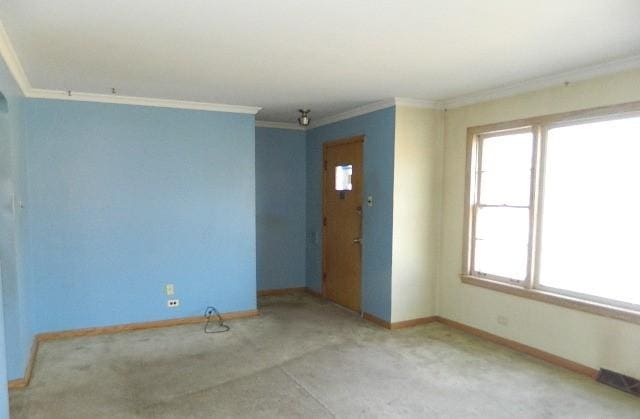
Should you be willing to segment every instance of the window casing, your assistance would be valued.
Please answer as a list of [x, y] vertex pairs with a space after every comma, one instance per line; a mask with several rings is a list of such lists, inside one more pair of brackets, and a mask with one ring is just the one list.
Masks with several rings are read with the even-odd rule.
[[473, 221], [470, 269], [471, 274], [500, 281], [515, 283], [525, 283], [530, 275], [529, 256], [532, 237], [530, 225], [533, 208], [534, 172], [537, 143], [537, 135], [531, 126], [517, 129], [477, 135], [474, 168], [476, 176], [472, 179], [474, 196]]
[[[468, 129], [468, 152], [464, 250], [462, 278], [464, 282], [539, 300], [640, 323], [640, 305], [597, 295], [540, 283], [540, 260], [543, 230], [545, 171], [549, 132], [559, 127], [577, 126], [596, 122], [640, 117], [640, 102], [615, 106], [548, 116], [472, 128]], [[485, 185], [494, 169], [488, 166], [488, 161], [502, 159], [509, 160], [510, 155], [519, 163], [506, 167], [506, 171], [495, 176], [502, 179], [493, 190]], [[488, 147], [492, 143], [497, 144], [501, 141], [518, 143], [518, 147]], [[489, 211], [495, 212], [494, 221], [487, 221]], [[510, 220], [515, 212], [520, 212], [517, 222]], [[522, 153], [525, 148], [529, 149], [527, 156]], [[531, 164], [525, 166], [525, 156]], [[512, 250], [522, 246], [518, 252]]]

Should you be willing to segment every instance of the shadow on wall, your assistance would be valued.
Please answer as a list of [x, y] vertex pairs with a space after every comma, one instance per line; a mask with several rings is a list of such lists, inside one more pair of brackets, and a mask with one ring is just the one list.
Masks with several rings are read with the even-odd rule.
[[[6, 360], [6, 347], [5, 342], [4, 319], [3, 313], [4, 309], [2, 287], [1, 263], [0, 265], [0, 382], [6, 383], [7, 379]], [[6, 387], [3, 385], [0, 389], [0, 416], [6, 415], [8, 418], [8, 395]], [[8, 113], [8, 103], [6, 97], [0, 91], [0, 114], [4, 115]], [[5, 236], [5, 231], [0, 231], [1, 236]]]
[[8, 105], [7, 99], [6, 98], [2, 92], [0, 92], [0, 113], [3, 114], [7, 114], [9, 110]]
[[0, 92], [0, 114], [7, 114], [9, 110], [8, 105], [8, 103], [6, 98], [2, 92]]

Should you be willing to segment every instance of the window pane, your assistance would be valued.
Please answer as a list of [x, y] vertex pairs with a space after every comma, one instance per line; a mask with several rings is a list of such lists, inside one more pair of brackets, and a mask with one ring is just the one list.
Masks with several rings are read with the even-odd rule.
[[499, 241], [483, 241], [481, 240], [476, 242], [475, 255], [476, 262], [475, 269], [476, 273], [498, 276], [519, 281], [523, 281], [526, 277], [527, 250], [527, 246], [515, 246]]
[[478, 209], [476, 221], [476, 233], [474, 263], [474, 271], [519, 280], [524, 280], [526, 276], [529, 233], [529, 210], [520, 208], [487, 207]]
[[352, 165], [343, 165], [341, 166], [336, 166], [335, 171], [335, 190], [338, 191], [352, 190]]
[[530, 201], [530, 171], [525, 172], [519, 171], [508, 174], [497, 172], [483, 171], [481, 180], [480, 203], [486, 205], [500, 205], [523, 206], [528, 206]]
[[499, 205], [528, 206], [530, 199], [530, 185], [533, 139], [533, 135], [529, 133], [516, 134], [491, 137], [482, 139], [481, 186], [479, 203], [487, 205]]
[[640, 167], [637, 162], [640, 155], [640, 118], [627, 118], [551, 129], [548, 134], [546, 161], [539, 279], [542, 285], [629, 303], [640, 304], [640, 280], [637, 267], [637, 260], [640, 253], [640, 196], [638, 185], [640, 178]]

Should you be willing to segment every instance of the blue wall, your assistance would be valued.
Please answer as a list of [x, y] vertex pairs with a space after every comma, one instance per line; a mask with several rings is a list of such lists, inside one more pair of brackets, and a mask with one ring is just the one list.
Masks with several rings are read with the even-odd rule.
[[[2, 60], [0, 59], [0, 139], [0, 262], [2, 266], [2, 289], [4, 301], [1, 306], [4, 312], [4, 324], [8, 377], [10, 379], [22, 377], [30, 347], [32, 336], [29, 316], [26, 291], [27, 284], [22, 260], [25, 232], [25, 213], [18, 204], [24, 200], [25, 190], [24, 144], [25, 140], [23, 109], [25, 100], [13, 78]], [[0, 382], [6, 381], [6, 377], [0, 374]]]
[[[321, 290], [321, 208], [322, 142], [365, 134], [364, 157], [365, 196], [374, 195], [375, 207], [364, 207], [363, 310], [390, 321], [394, 128], [395, 110], [390, 108], [303, 132], [271, 129], [255, 129], [253, 116], [248, 115], [65, 101], [23, 99], [3, 63], [0, 67], [0, 91], [7, 96], [9, 113], [0, 113], [0, 255], [3, 264], [2, 285], [6, 342], [0, 341], [0, 381], [22, 377], [34, 333], [199, 315], [207, 304], [214, 304], [223, 312], [254, 309], [256, 305], [256, 274], [261, 289], [309, 286], [317, 291]], [[168, 310], [163, 286], [173, 282], [182, 307]], [[2, 368], [3, 343], [6, 343], [7, 377]], [[13, 196], [16, 203], [25, 203], [13, 212]], [[0, 410], [5, 401], [0, 390]]]
[[306, 181], [305, 132], [301, 131], [266, 128], [256, 128], [256, 183], [257, 287], [262, 290], [301, 287], [305, 287], [305, 199]]
[[[0, 310], [0, 381], [1, 385], [0, 386], [0, 418], [9, 418], [9, 406], [7, 386], [6, 384], [7, 380], [5, 341], [5, 334], [3, 310]], [[0, 286], [0, 308], [3, 304], [3, 299], [2, 290]], [[2, 280], [1, 269], [0, 270], [0, 284]]]
[[363, 237], [364, 241], [362, 267], [362, 306], [364, 311], [390, 322], [391, 315], [391, 269], [392, 247], [393, 193], [394, 140], [395, 132], [395, 107], [382, 110], [323, 126], [307, 131], [307, 192], [306, 219], [308, 239], [307, 246], [307, 285], [317, 291], [321, 290], [322, 265], [321, 261], [322, 227], [322, 143], [329, 141], [364, 134], [366, 138], [364, 145], [364, 199], [371, 194], [374, 199], [374, 207], [368, 207], [363, 202]]
[[[30, 293], [39, 316], [34, 332], [51, 331], [200, 315], [207, 305], [214, 304], [222, 313], [256, 308], [254, 118], [250, 115], [51, 100], [28, 100], [27, 105], [27, 159], [29, 234]], [[174, 283], [181, 306], [175, 309], [166, 308], [165, 283]]]

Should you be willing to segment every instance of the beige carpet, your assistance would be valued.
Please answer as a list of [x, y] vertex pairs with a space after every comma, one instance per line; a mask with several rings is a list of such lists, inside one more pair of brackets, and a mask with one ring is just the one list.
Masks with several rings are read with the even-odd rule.
[[200, 325], [195, 325], [47, 342], [40, 349], [32, 382], [29, 388], [10, 392], [12, 419], [35, 418], [110, 418], [321, 418], [325, 417], [515, 418], [640, 418], [640, 400], [580, 376], [439, 324], [433, 324], [391, 332], [361, 320], [358, 316], [324, 301], [301, 295], [261, 298], [262, 317], [230, 321], [231, 332], [205, 336]]

